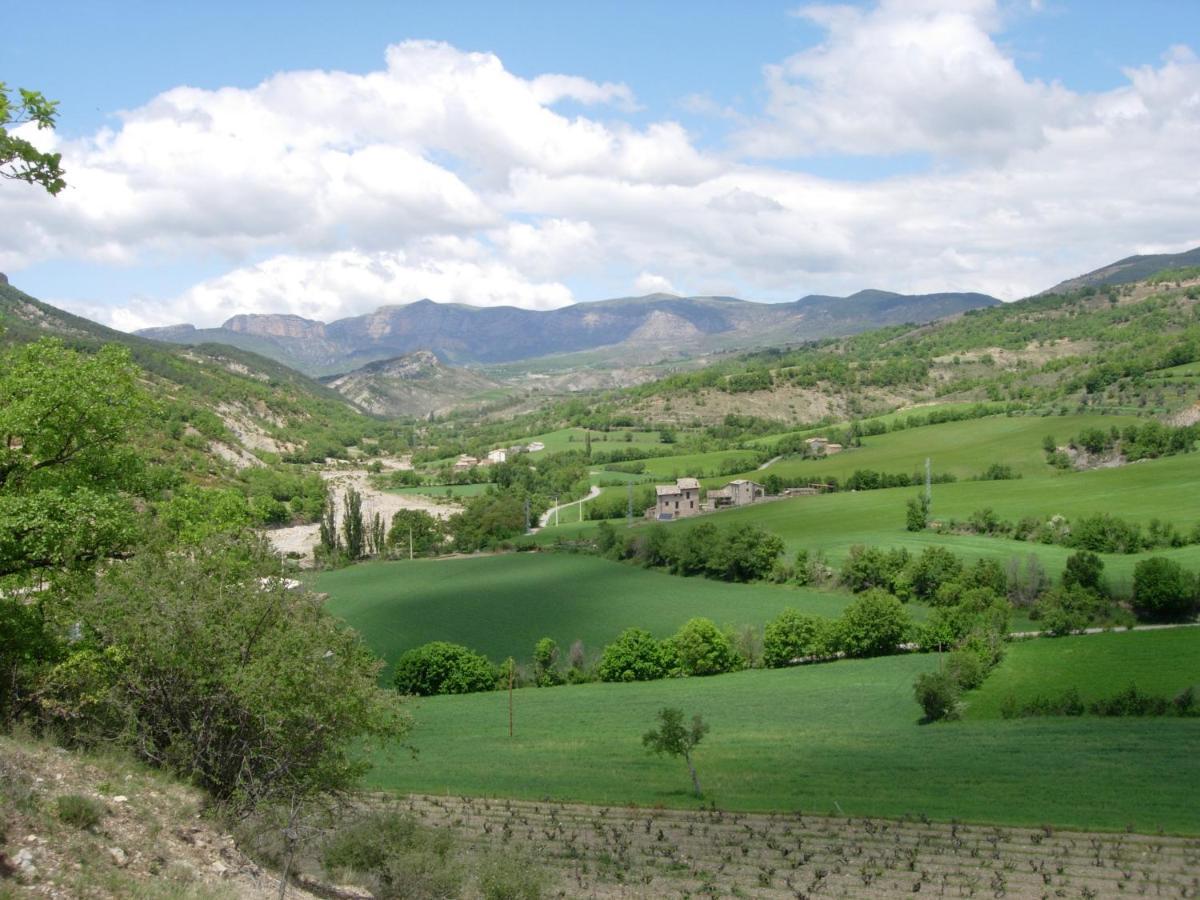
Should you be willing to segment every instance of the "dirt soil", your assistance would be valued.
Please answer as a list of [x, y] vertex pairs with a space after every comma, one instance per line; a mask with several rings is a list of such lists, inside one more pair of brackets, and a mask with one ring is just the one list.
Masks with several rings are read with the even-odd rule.
[[909, 896], [1039, 898], [1045, 897], [1196, 896], [1200, 886], [1200, 839], [1175, 837], [1062, 831], [1046, 827], [1003, 827], [789, 813], [774, 815], [593, 806], [452, 797], [413, 796], [406, 803], [426, 824], [451, 826], [460, 839], [485, 849], [510, 846], [529, 854], [558, 874], [558, 896], [620, 898], [745, 897], [768, 898]]
[[[457, 511], [457, 506], [446, 504], [427, 496], [399, 494], [380, 491], [370, 484], [370, 474], [365, 469], [329, 468], [320, 473], [328, 484], [335, 502], [335, 514], [340, 522], [342, 497], [347, 489], [353, 487], [361, 494], [364, 519], [368, 522], [377, 511], [388, 524], [396, 512], [402, 509], [415, 509], [424, 511], [439, 518], [445, 518]], [[313, 560], [313, 549], [319, 540], [319, 524], [311, 524], [266, 530], [266, 534], [278, 552], [285, 555], [298, 553], [301, 565], [310, 565]], [[405, 468], [402, 460], [384, 460], [382, 465], [386, 469]]]
[[[0, 737], [0, 896], [71, 898], [245, 898], [261, 900], [278, 897], [279, 880], [246, 857], [212, 819], [201, 814], [202, 798], [199, 792], [117, 757], [86, 759], [51, 745]], [[60, 820], [57, 800], [68, 794], [92, 799], [101, 811], [99, 822], [86, 829]], [[316, 896], [291, 886], [286, 895], [303, 900]]]

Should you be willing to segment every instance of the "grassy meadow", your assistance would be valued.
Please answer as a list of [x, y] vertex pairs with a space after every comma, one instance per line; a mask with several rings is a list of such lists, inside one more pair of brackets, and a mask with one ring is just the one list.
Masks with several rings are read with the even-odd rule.
[[683, 762], [646, 754], [639, 740], [664, 705], [703, 715], [712, 731], [696, 751], [696, 763], [708, 800], [722, 808], [881, 816], [926, 815], [934, 819], [1103, 829], [1200, 833], [1200, 809], [1194, 791], [1180, 786], [1200, 784], [1200, 720], [1043, 719], [958, 721], [923, 726], [911, 691], [915, 675], [938, 664], [934, 656], [914, 655], [718, 676], [621, 685], [595, 684], [514, 692], [515, 736], [508, 738], [508, 697], [504, 692], [430, 698], [413, 703], [415, 759], [403, 753], [378, 755], [368, 785], [387, 790], [650, 806], [695, 807]]

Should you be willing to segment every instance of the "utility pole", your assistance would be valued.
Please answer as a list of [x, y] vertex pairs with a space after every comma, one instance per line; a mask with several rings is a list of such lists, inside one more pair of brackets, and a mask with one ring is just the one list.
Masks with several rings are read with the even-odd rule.
[[527, 534], [531, 531], [530, 517], [530, 500], [528, 496], [526, 496], [524, 502], [525, 532]]
[[413, 533], [411, 523], [408, 529], [409, 557], [410, 561], [414, 559], [413, 546]]
[[633, 513], [633, 485], [632, 481], [627, 481], [627, 527], [632, 527]]
[[931, 506], [931, 467], [930, 458], [927, 457], [925, 463], [925, 496], [927, 511]]
[[513, 736], [513, 691], [515, 672], [515, 661], [511, 656], [508, 661], [509, 665], [508, 693], [509, 707], [509, 734], [510, 740]]
[[555, 505], [554, 509], [555, 519], [555, 526], [557, 527], [559, 524], [559, 498], [556, 494], [555, 499]]

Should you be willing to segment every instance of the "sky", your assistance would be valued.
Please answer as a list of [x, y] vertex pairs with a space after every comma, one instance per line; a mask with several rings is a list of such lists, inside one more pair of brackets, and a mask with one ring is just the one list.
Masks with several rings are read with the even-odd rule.
[[238, 313], [289, 313], [326, 321], [420, 299], [538, 309], [659, 291], [775, 302], [875, 287], [903, 292], [980, 291], [1011, 301], [1133, 253], [1180, 251], [1200, 244], [1200, 1], [1186, 0], [872, 0], [846, 4], [728, 3], [398, 2], [58, 3], [53, 18], [0, 48], [0, 79], [60, 101], [58, 129], [19, 133], [62, 156], [69, 188], [58, 196], [0, 178], [0, 271], [35, 297], [124, 330], [182, 322], [211, 327]]

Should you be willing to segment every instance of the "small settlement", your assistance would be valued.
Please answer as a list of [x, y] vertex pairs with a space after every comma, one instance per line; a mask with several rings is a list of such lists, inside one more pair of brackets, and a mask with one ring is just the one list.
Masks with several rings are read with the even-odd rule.
[[765, 498], [764, 485], [745, 479], [734, 480], [721, 488], [709, 490], [703, 503], [700, 498], [700, 484], [696, 478], [679, 478], [673, 485], [656, 485], [656, 505], [645, 510], [646, 518], [667, 521], [730, 507], [747, 505]]
[[540, 441], [535, 441], [525, 445], [519, 445], [503, 448], [497, 448], [489, 451], [483, 459], [465, 454], [460, 455], [452, 467], [455, 472], [463, 472], [473, 468], [482, 467], [504, 463], [517, 454], [523, 452], [534, 453], [545, 449], [545, 444]]

